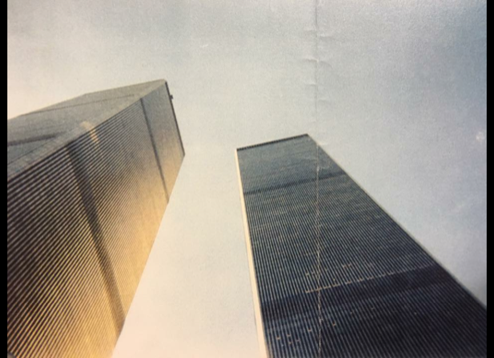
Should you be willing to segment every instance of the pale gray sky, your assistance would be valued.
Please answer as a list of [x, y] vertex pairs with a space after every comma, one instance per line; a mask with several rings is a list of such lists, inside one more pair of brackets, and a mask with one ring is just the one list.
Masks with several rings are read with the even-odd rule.
[[46, 0], [15, 0], [8, 3], [8, 118], [88, 92], [162, 78], [169, 82], [186, 151], [186, 155], [173, 196], [113, 357], [257, 357], [257, 343], [234, 153], [236, 147], [309, 132], [341, 166], [439, 261], [485, 304], [486, 294], [486, 2], [473, 0], [423, 1], [383, 0], [256, 1], [88, 0], [83, 2]]

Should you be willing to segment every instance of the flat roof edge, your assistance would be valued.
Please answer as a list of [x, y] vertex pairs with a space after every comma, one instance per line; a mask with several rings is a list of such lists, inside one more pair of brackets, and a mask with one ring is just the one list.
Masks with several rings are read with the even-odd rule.
[[310, 138], [309, 134], [300, 134], [302, 135], [298, 135], [280, 139], [255, 144], [243, 147], [237, 148], [237, 152], [262, 146], [274, 144], [299, 138], [308, 137]]
[[[123, 103], [102, 113], [94, 119], [90, 119], [82, 120], [81, 123], [84, 123], [84, 128], [80, 125], [56, 137], [49, 143], [40, 147], [8, 164], [7, 169], [7, 181], [11, 180], [20, 173], [30, 168], [50, 155], [61, 149], [65, 146], [74, 141], [89, 131], [95, 128], [124, 110], [138, 102], [144, 97], [161, 87], [165, 86], [167, 82], [163, 80], [150, 81], [149, 84], [155, 82], [155, 85], [148, 88], [136, 94], [127, 103]], [[129, 86], [124, 86], [124, 88]]]
[[[8, 119], [8, 121], [13, 120], [19, 117], [24, 117], [33, 114], [59, 109], [51, 107], [58, 105], [62, 103], [69, 102], [90, 94], [94, 94], [103, 92], [107, 91], [123, 89], [128, 87], [146, 85], [148, 83], [149, 87], [134, 94], [133, 96], [144, 96], [168, 82], [164, 79], [159, 79], [157, 80], [137, 83], [131, 85], [123, 86], [90, 92], [75, 96], [59, 102], [25, 113], [16, 116]], [[129, 95], [130, 98], [133, 95]]]

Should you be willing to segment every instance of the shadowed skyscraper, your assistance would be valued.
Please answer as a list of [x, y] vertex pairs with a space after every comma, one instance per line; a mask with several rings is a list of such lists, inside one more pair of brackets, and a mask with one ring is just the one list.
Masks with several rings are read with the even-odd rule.
[[247, 238], [247, 243], [259, 340], [263, 354], [271, 357], [486, 357], [487, 322], [486, 309], [461, 286], [342, 170], [309, 136], [304, 135], [238, 149], [237, 156]]
[[7, 349], [18, 358], [33, 357], [109, 357], [120, 333], [140, 279], [185, 154], [166, 81], [156, 81], [148, 83], [89, 94], [8, 121], [8, 270], [7, 293]]

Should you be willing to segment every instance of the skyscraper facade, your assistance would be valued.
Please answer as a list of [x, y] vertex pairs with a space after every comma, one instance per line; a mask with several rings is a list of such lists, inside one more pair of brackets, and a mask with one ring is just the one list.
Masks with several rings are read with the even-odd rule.
[[185, 154], [167, 84], [164, 80], [89, 94], [8, 121], [8, 155], [7, 192], [8, 196], [7, 291], [7, 350], [18, 358], [33, 357], [110, 357], [115, 345], [141, 276]]
[[486, 309], [474, 298], [382, 209], [307, 135], [237, 149], [237, 157], [250, 267], [259, 339], [263, 355], [272, 357], [486, 357], [487, 324]]

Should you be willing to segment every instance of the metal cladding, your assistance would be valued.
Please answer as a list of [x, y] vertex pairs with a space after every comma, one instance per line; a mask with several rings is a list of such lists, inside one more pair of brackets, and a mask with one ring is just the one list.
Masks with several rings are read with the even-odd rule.
[[486, 309], [461, 286], [356, 184], [308, 135], [238, 149], [237, 155], [247, 233], [247, 243], [258, 326], [263, 353], [271, 357], [486, 357], [487, 332]]
[[184, 155], [182, 144], [168, 89], [165, 80], [90, 94], [8, 121], [8, 213], [7, 350], [18, 358], [33, 357], [110, 357], [115, 345], [131, 303], [157, 232]]

